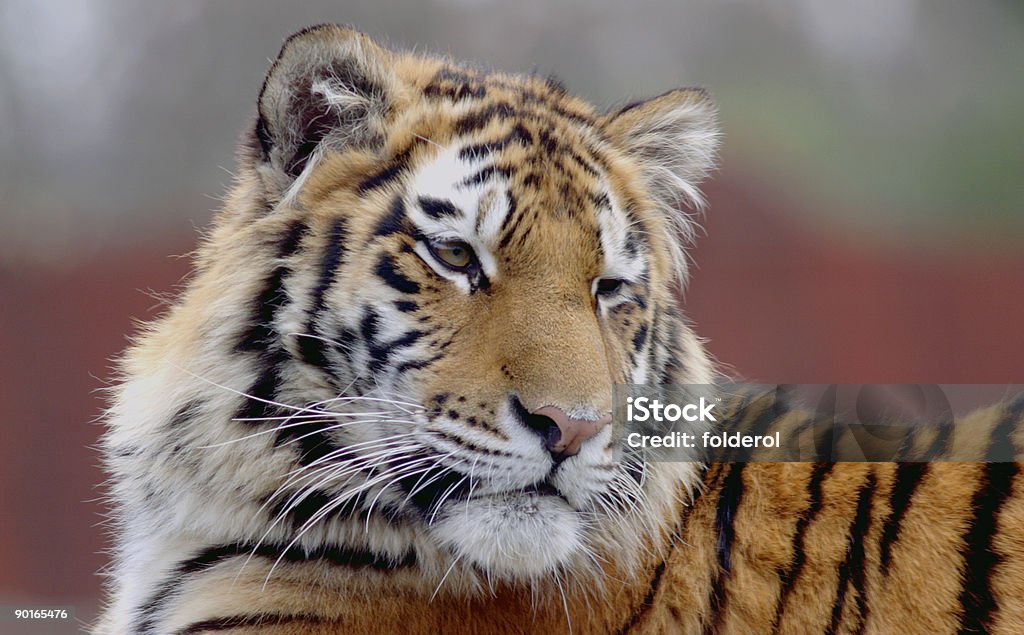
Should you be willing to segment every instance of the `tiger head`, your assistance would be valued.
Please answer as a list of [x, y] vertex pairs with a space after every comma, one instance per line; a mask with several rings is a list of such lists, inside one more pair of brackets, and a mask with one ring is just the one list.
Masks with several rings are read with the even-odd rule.
[[[717, 141], [713, 105], [701, 89], [680, 89], [603, 115], [550, 79], [497, 73], [386, 49], [347, 27], [321, 26], [288, 39], [264, 82], [254, 128], [243, 145], [239, 182], [200, 255], [197, 278], [170, 320], [188, 324], [195, 336], [191, 345], [167, 336], [163, 348], [150, 341], [150, 352], [189, 349], [192, 356], [173, 354], [180, 367], [231, 395], [206, 387], [233, 410], [210, 431], [194, 433], [195, 455], [210, 457], [218, 471], [191, 468], [196, 478], [214, 482], [230, 469], [252, 501], [274, 533], [309, 544], [359, 540], [396, 554], [409, 547], [361, 536], [363, 523], [426, 545], [498, 579], [529, 580], [619, 550], [635, 535], [666, 530], [661, 520], [696, 469], [686, 464], [656, 465], [612, 460], [612, 386], [618, 383], [709, 383], [712, 364], [677, 308], [676, 289], [687, 273], [683, 245], [692, 228], [684, 208], [701, 205], [696, 187], [711, 167]], [[214, 407], [192, 399], [192, 412], [208, 412]]]

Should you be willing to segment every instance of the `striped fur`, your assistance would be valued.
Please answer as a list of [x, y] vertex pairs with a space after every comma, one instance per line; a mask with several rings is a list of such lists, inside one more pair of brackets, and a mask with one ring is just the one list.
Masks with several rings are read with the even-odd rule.
[[[147, 327], [126, 353], [103, 444], [112, 482], [116, 542], [109, 605], [94, 633], [601, 632], [887, 632], [935, 625], [935, 631], [1020, 624], [1021, 571], [1020, 516], [1015, 464], [842, 465], [651, 463], [612, 460], [610, 427], [585, 442], [574, 457], [551, 457], [530, 413], [549, 405], [589, 421], [610, 411], [613, 383], [710, 383], [712, 363], [675, 304], [677, 284], [686, 277], [685, 242], [694, 225], [685, 210], [701, 205], [697, 186], [712, 165], [716, 142], [713, 108], [703, 90], [682, 89], [602, 115], [551, 80], [490, 72], [438, 59], [390, 51], [344, 27], [324, 26], [302, 31], [287, 42], [264, 82], [255, 123], [243, 146], [239, 179], [198, 254], [189, 286], [167, 316]], [[1019, 411], [992, 435], [1014, 436]]]

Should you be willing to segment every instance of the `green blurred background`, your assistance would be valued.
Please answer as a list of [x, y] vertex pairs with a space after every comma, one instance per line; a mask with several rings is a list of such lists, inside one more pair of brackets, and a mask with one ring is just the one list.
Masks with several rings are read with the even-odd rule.
[[96, 614], [104, 543], [95, 441], [111, 359], [124, 345], [135, 319], [151, 319], [188, 269], [187, 254], [230, 180], [237, 138], [251, 115], [263, 74], [285, 36], [303, 26], [324, 21], [346, 22], [394, 45], [446, 53], [506, 70], [553, 73], [603, 109], [680, 85], [707, 85], [720, 106], [724, 140], [721, 168], [706, 188], [711, 206], [693, 256], [697, 264], [683, 302], [715, 354], [741, 377], [770, 382], [1024, 382], [1024, 4], [1015, 1], [851, 0], [562, 2], [475, 0], [344, 2], [196, 1], [153, 3], [104, 0], [5, 0], [0, 6], [0, 478], [0, 602], [73, 603], [82, 622]]

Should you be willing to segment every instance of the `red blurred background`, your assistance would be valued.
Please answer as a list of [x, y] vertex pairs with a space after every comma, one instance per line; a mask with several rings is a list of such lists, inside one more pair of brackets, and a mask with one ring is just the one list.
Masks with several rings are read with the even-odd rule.
[[1024, 383], [1024, 109], [1024, 11], [1013, 1], [893, 0], [884, 3], [779, 1], [643, 0], [627, 3], [466, 0], [394, 0], [388, 4], [339, 0], [141, 3], [124, 0], [8, 0], [0, 5], [0, 416], [0, 604], [72, 604], [79, 622], [89, 622], [98, 610], [106, 545], [97, 438], [112, 358], [124, 348], [137, 320], [152, 319], [186, 273], [198, 233], [227, 177], [236, 135], [245, 123], [269, 59], [289, 32], [321, 20], [353, 23], [378, 38], [492, 63], [502, 69], [554, 71], [573, 89], [604, 107], [685, 84], [709, 84], [720, 104], [725, 138], [722, 169], [705, 188], [710, 204], [683, 304], [712, 353], [738, 378], [769, 383]]

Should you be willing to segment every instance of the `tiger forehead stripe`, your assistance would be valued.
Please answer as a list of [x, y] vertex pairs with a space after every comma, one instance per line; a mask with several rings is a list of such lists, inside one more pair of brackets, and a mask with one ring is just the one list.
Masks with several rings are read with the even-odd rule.
[[[440, 150], [413, 175], [408, 201], [404, 206], [407, 212], [406, 216], [418, 234], [428, 241], [461, 241], [471, 246], [488, 284], [498, 273], [494, 252], [500, 230], [513, 207], [512, 198], [508, 191], [508, 173], [488, 163], [492, 155], [465, 154], [460, 143]], [[441, 270], [440, 275], [448, 278], [465, 292], [469, 293], [473, 286], [459, 273]], [[417, 245], [415, 251], [429, 261], [433, 259], [425, 245]]]

